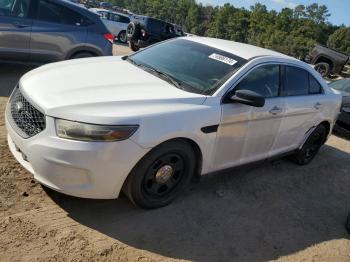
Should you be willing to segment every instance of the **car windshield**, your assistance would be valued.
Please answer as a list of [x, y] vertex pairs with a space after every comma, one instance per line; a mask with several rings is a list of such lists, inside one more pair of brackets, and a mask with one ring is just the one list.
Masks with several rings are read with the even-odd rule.
[[341, 91], [349, 92], [350, 94], [350, 80], [346, 79], [341, 79], [343, 80], [338, 80], [331, 83], [329, 85], [331, 88]]
[[164, 77], [177, 87], [189, 92], [210, 95], [214, 93], [229, 77], [247, 61], [242, 58], [215, 48], [184, 39], [176, 39], [161, 43], [152, 47], [148, 48], [129, 57], [128, 60], [136, 65], [145, 69], [150, 69], [149, 71], [160, 77]]

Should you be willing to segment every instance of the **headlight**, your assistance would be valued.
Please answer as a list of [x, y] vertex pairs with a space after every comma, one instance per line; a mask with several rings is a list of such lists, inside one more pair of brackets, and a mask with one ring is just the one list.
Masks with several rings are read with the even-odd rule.
[[89, 124], [59, 119], [55, 119], [56, 128], [56, 132], [58, 137], [67, 139], [83, 141], [119, 141], [127, 139], [135, 133], [138, 128], [139, 127], [135, 125], [131, 126], [119, 126], [99, 125]]
[[343, 104], [342, 110], [347, 113], [350, 113], [350, 104], [345, 104], [344, 106]]

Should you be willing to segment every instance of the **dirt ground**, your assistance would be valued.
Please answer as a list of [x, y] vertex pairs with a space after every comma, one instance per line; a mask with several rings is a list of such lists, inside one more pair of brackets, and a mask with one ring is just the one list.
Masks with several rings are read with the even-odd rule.
[[[310, 166], [300, 167], [285, 160], [261, 163], [205, 176], [186, 193], [171, 205], [161, 209], [148, 211], [134, 208], [124, 196], [117, 200], [91, 200], [69, 197], [42, 187], [14, 159], [8, 150], [3, 116], [8, 94], [21, 75], [30, 68], [0, 64], [0, 242], [0, 261], [164, 261], [179, 260], [202, 261], [250, 261], [254, 262], [275, 260], [282, 261], [350, 261], [350, 239], [344, 227], [345, 220], [350, 210], [350, 141], [333, 135]], [[128, 51], [123, 47], [120, 52]]]

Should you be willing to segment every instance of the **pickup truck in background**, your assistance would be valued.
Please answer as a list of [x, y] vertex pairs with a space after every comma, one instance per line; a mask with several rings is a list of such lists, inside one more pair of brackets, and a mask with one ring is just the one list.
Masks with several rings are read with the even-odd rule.
[[319, 72], [323, 76], [321, 77], [326, 77], [331, 74], [340, 74], [343, 70], [345, 65], [349, 64], [350, 60], [349, 55], [339, 52], [333, 49], [331, 49], [321, 45], [316, 45], [310, 53], [310, 54], [306, 56], [306, 62], [315, 65], [315, 70]]

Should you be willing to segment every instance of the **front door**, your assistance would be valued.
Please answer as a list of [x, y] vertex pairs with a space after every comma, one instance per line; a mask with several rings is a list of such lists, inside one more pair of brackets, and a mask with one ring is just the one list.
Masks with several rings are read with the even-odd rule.
[[283, 117], [285, 108], [284, 103], [284, 98], [279, 97], [280, 89], [280, 66], [273, 64], [265, 64], [257, 67], [252, 70], [235, 86], [234, 90], [251, 90], [265, 97], [266, 101], [264, 107], [258, 108], [236, 103], [224, 103], [222, 106], [222, 116], [221, 123], [218, 130], [218, 137], [214, 164], [218, 170], [239, 165], [267, 158], [277, 136]]
[[32, 19], [28, 18], [30, 17], [31, 0], [4, 0], [0, 2], [0, 59], [7, 60], [25, 61], [28, 60], [30, 51], [30, 42], [32, 23]]

